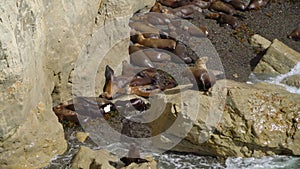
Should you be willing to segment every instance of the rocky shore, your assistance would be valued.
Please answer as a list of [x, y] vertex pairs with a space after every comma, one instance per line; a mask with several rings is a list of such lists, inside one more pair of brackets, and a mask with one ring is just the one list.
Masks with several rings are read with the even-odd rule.
[[[154, 5], [155, 1], [103, 0], [68, 2], [57, 0], [50, 2], [24, 1], [0, 2], [0, 67], [0, 112], [0, 168], [40, 168], [48, 165], [52, 158], [67, 151], [67, 143], [64, 137], [64, 130], [51, 108], [76, 96], [94, 97], [100, 94], [105, 81], [104, 72], [106, 65], [110, 65], [119, 73], [121, 60], [128, 60], [128, 50], [130, 29], [128, 25], [130, 17], [136, 12], [147, 11]], [[290, 93], [280, 86], [261, 83], [251, 85], [236, 81], [246, 81], [252, 69], [258, 68], [256, 73], [270, 73], [281, 74], [290, 71], [299, 61], [300, 43], [286, 38], [290, 28], [296, 27], [295, 20], [299, 19], [299, 1], [286, 3], [271, 3], [269, 7], [259, 11], [245, 12], [246, 21], [239, 21], [240, 25], [245, 24], [245, 30], [238, 31], [221, 27], [212, 20], [205, 20], [201, 15], [190, 21], [197, 26], [201, 24], [209, 28], [209, 38], [219, 54], [224, 67], [226, 78], [231, 80], [218, 80], [212, 89], [211, 94], [207, 94], [185, 87], [180, 86], [153, 96], [152, 101], [166, 107], [151, 108], [142, 120], [157, 120], [147, 123], [153, 137], [146, 140], [151, 140], [153, 148], [163, 151], [168, 150], [227, 158], [228, 157], [258, 157], [272, 155], [281, 155], [300, 156], [300, 136], [300, 95]], [[104, 150], [91, 150], [82, 146], [72, 162], [72, 168], [100, 167], [115, 168], [120, 162], [119, 158]], [[258, 50], [249, 43], [250, 35], [258, 33], [270, 41], [269, 46]], [[128, 165], [127, 168], [155, 168], [156, 162], [150, 157], [141, 157], [146, 163]], [[283, 83], [299, 86], [299, 77], [287, 78]], [[84, 143], [85, 137], [92, 138], [94, 133], [78, 135]], [[270, 61], [275, 56], [271, 53], [277, 53], [275, 63], [283, 61], [279, 66]], [[157, 112], [162, 114], [156, 119]], [[293, 58], [286, 63], [287, 58]]]

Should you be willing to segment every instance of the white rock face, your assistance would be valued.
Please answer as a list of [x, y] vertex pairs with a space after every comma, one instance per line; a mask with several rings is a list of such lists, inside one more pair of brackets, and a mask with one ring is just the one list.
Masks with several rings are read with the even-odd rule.
[[[47, 165], [54, 155], [63, 153], [67, 146], [62, 127], [52, 111], [52, 102], [57, 103], [66, 100], [72, 96], [72, 76], [84, 77], [84, 72], [77, 74], [72, 73], [81, 58], [86, 57], [90, 47], [96, 52], [104, 47], [110, 48], [117, 46], [116, 51], [110, 50], [115, 58], [124, 57], [127, 52], [128, 39], [117, 45], [113, 43], [119, 38], [129, 34], [128, 19], [137, 10], [149, 7], [153, 4], [154, 0], [149, 1], [143, 0], [102, 0], [65, 1], [59, 0], [47, 1], [27, 0], [19, 1], [0, 1], [0, 125], [0, 168], [39, 168]], [[106, 23], [111, 23], [102, 34], [97, 34]], [[96, 42], [101, 42], [96, 45], [101, 47], [95, 48]], [[101, 70], [97, 72], [103, 76]], [[97, 38], [93, 35], [102, 35]], [[102, 43], [104, 38], [106, 44]]]

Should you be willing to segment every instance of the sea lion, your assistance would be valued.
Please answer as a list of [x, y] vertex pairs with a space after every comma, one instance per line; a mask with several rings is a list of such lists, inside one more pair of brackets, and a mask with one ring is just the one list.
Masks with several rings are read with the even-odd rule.
[[105, 71], [105, 84], [103, 88], [103, 92], [99, 97], [107, 99], [113, 99], [111, 98], [117, 94], [125, 94], [126, 92], [126, 85], [130, 82], [131, 78], [129, 77], [123, 76], [115, 77], [113, 69], [109, 66], [107, 64]]
[[298, 27], [291, 32], [288, 36], [288, 38], [292, 39], [296, 41], [299, 41], [300, 39], [300, 24]]
[[205, 33], [203, 33], [203, 31], [199, 28], [195, 26], [184, 26], [183, 29], [188, 32], [191, 36], [200, 37], [206, 37]]
[[178, 56], [181, 60], [178, 60], [178, 58], [173, 56], [172, 59], [173, 62], [177, 63], [179, 63], [177, 62], [182, 63], [183, 60], [186, 64], [188, 64], [192, 63], [192, 59], [189, 57], [188, 56], [187, 48], [186, 47], [183, 43], [179, 42], [178, 42], [174, 51], [174, 54]]
[[211, 4], [211, 1], [196, 0], [194, 0], [190, 3], [201, 8], [202, 9], [208, 9]]
[[225, 3], [219, 0], [218, 0], [214, 2], [210, 5], [209, 9], [214, 11], [223, 12], [230, 15], [233, 15], [237, 13], [235, 9], [232, 5]]
[[160, 3], [164, 5], [172, 8], [176, 8], [188, 5], [190, 4], [190, 0], [159, 0]]
[[155, 67], [153, 63], [152, 62], [142, 50], [138, 50], [140, 51], [137, 51], [133, 53], [130, 54], [130, 63], [135, 65], [138, 66], [145, 67], [149, 67], [153, 68]]
[[157, 1], [156, 1], [154, 5], [153, 7], [152, 5], [152, 9], [151, 7], [150, 12], [156, 12], [160, 13], [165, 7], [161, 6], [163, 5]]
[[214, 74], [208, 70], [206, 66], [206, 62], [208, 61], [208, 57], [202, 57], [197, 60], [194, 67], [190, 67], [188, 71], [187, 69], [184, 73], [183, 71], [183, 75], [188, 76], [189, 74], [189, 70], [193, 75], [195, 77], [189, 77], [192, 82], [194, 78], [196, 80], [196, 84], [194, 84], [194, 87], [198, 87], [198, 90], [206, 92], [208, 92], [211, 87], [215, 84], [216, 80], [216, 78]]
[[129, 26], [137, 32], [146, 33], [148, 33], [149, 35], [149, 33], [158, 35], [160, 34], [158, 29], [148, 23], [139, 21], [133, 21], [135, 22], [131, 22], [130, 21]]
[[157, 48], [166, 49], [171, 49], [171, 50], [175, 49], [176, 43], [177, 42], [171, 39], [159, 39], [145, 38], [142, 34], [138, 34], [137, 41], [138, 43], [147, 47]]
[[236, 9], [241, 11], [245, 11], [247, 8], [247, 4], [246, 4], [239, 0], [222, 0], [225, 2], [231, 5]]
[[[105, 99], [97, 97], [77, 97], [75, 98], [67, 101], [59, 104], [59, 105], [53, 107], [53, 110], [58, 117], [59, 121], [62, 122], [63, 120], [67, 120], [76, 124], [79, 124], [78, 116], [85, 116], [91, 118], [104, 117], [105, 114], [112, 110], [116, 110], [116, 108], [113, 103]], [[109, 109], [104, 108], [109, 105]]]
[[248, 5], [247, 9], [252, 10], [256, 10], [261, 9], [261, 8], [266, 6], [270, 1], [271, 0], [251, 0], [249, 6]]
[[136, 110], [141, 112], [146, 110], [150, 108], [150, 105], [145, 103], [142, 99], [138, 98], [134, 98], [129, 100], [124, 101], [120, 100], [116, 101], [115, 104], [118, 109], [121, 109], [124, 110], [120, 112], [127, 111], [132, 111]]
[[221, 26], [226, 25], [230, 25], [232, 29], [236, 29], [238, 25], [237, 20], [234, 16], [226, 14], [218, 13], [211, 13], [205, 16], [205, 17], [210, 19], [214, 19], [217, 20], [217, 21]]
[[130, 64], [125, 60], [123, 61], [122, 62], [122, 76], [130, 76], [128, 77], [134, 76], [139, 72], [147, 68], [145, 67], [140, 67], [134, 66]]
[[155, 49], [148, 48], [148, 49], [143, 50], [143, 51], [150, 60], [154, 62], [160, 62], [169, 61], [171, 60], [171, 56], [168, 54], [164, 52], [155, 50]]
[[139, 158], [134, 158], [126, 157], [122, 157], [120, 160], [126, 165], [124, 166], [128, 166], [132, 163], [140, 164], [143, 163], [148, 163], [149, 161], [145, 159]]
[[163, 8], [162, 13], [173, 15], [184, 19], [190, 19], [194, 18], [194, 13], [197, 12], [201, 13], [202, 11], [202, 9], [197, 6], [193, 5], [185, 5], [187, 6], [183, 6], [173, 9], [164, 9]]

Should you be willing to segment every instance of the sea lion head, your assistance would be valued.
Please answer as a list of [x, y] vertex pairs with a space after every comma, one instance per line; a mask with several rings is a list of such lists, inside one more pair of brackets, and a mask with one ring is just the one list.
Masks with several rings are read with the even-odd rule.
[[196, 67], [200, 68], [207, 69], [206, 64], [208, 60], [208, 57], [202, 57], [198, 59], [197, 58], [195, 65]]

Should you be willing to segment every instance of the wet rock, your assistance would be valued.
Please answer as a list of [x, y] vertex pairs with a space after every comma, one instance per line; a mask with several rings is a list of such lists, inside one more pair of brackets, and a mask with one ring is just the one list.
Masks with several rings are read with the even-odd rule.
[[273, 75], [284, 74], [290, 71], [300, 60], [300, 53], [299, 53], [292, 49], [287, 46], [280, 41], [276, 39], [274, 39], [272, 43], [268, 49], [267, 49], [266, 53], [259, 62], [254, 69], [253, 72], [257, 74], [266, 74]]
[[[230, 81], [219, 80], [213, 88], [211, 96], [205, 95], [199, 92], [199, 99], [192, 95], [194, 91], [188, 90], [181, 92], [180, 95], [174, 94], [165, 96], [168, 103], [175, 105], [176, 111], [173, 106], [166, 106], [166, 110], [160, 117], [161, 121], [152, 126], [154, 133], [165, 133], [155, 141], [162, 142], [165, 144], [158, 144], [163, 148], [174, 143], [175, 138], [184, 138], [172, 150], [183, 152], [190, 152], [205, 155], [225, 157], [233, 156], [236, 157], [259, 157], [269, 155], [300, 155], [300, 131], [298, 130], [300, 126], [300, 103], [299, 105], [300, 95], [288, 93], [283, 87], [275, 85], [262, 83], [252, 85]], [[173, 128], [178, 117], [183, 117], [178, 126], [171, 130], [168, 128]], [[179, 103], [186, 106], [180, 108]], [[188, 132], [187, 136], [183, 137], [185, 132]], [[227, 85], [220, 85], [222, 83]]]
[[271, 44], [271, 42], [267, 39], [257, 34], [253, 34], [255, 35], [251, 36], [250, 43], [253, 47], [255, 47], [263, 49], [263, 50], [268, 48]]
[[83, 143], [87, 138], [89, 135], [88, 133], [82, 132], [76, 132], [75, 136], [77, 140]]
[[116, 168], [112, 165], [110, 164], [114, 163], [117, 163], [118, 161], [117, 157], [114, 156], [105, 150], [102, 149], [98, 150], [91, 150], [90, 148], [82, 146], [79, 150], [72, 162], [72, 166], [71, 169], [91, 168], [104, 169], [114, 169]]
[[281, 83], [291, 86], [295, 87], [300, 88], [300, 75], [293, 75], [288, 77], [284, 79], [283, 79]]
[[[127, 51], [129, 39], [123, 38], [129, 36], [129, 29], [128, 24], [130, 16], [137, 10], [150, 8], [155, 0], [150, 1], [112, 0], [67, 2], [58, 0], [49, 2], [23, 1], [18, 1], [0, 2], [1, 9], [0, 40], [0, 107], [1, 111], [0, 124], [0, 168], [40, 168], [48, 164], [51, 158], [58, 154], [62, 154], [66, 150], [67, 146], [62, 128], [51, 109], [53, 100], [54, 104], [71, 98], [72, 85], [88, 81], [85, 77], [94, 73], [86, 71], [79, 71], [86, 66], [81, 62], [87, 56], [89, 61], [97, 63], [89, 67], [91, 71], [96, 72], [99, 62], [95, 62], [90, 56], [100, 55], [105, 50], [114, 47], [108, 55], [114, 55], [102, 63], [129, 55]], [[73, 90], [76, 94], [80, 94], [79, 86]], [[104, 22], [110, 26], [103, 31]], [[76, 77], [86, 79], [76, 81]], [[94, 85], [96, 76], [92, 76]], [[115, 45], [119, 40], [123, 41]], [[114, 23], [109, 25], [110, 21]]]
[[145, 163], [136, 164], [138, 163], [132, 163], [129, 165], [125, 167], [122, 167], [122, 169], [156, 169], [157, 167], [157, 162], [151, 157], [147, 157], [145, 159], [149, 162]]

